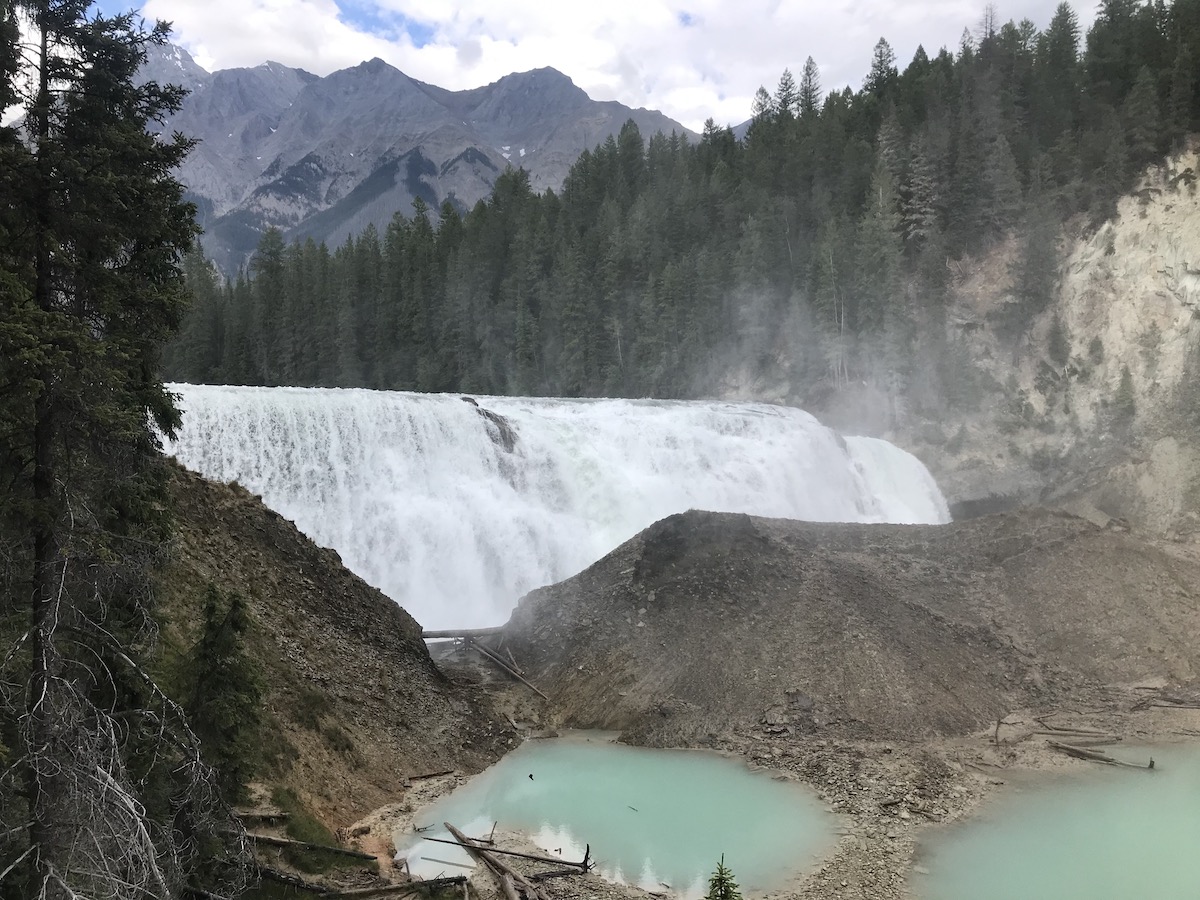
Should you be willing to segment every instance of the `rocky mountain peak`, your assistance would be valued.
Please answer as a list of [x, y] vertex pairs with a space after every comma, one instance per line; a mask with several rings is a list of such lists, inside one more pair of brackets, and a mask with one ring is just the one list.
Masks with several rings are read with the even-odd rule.
[[632, 118], [644, 134], [687, 130], [660, 113], [594, 101], [565, 74], [549, 67], [507, 75], [486, 86], [457, 92], [418, 81], [378, 57], [321, 77], [271, 61], [255, 67], [206, 72], [180, 47], [158, 47], [146, 67], [147, 77], [185, 85], [192, 91], [168, 127], [201, 139], [179, 174], [200, 212], [206, 250], [229, 272], [246, 263], [267, 226], [282, 228], [287, 238], [310, 237], [336, 245], [371, 224], [382, 230], [397, 212], [410, 214], [414, 197], [437, 209], [447, 198], [465, 209], [489, 194], [497, 177], [510, 165], [525, 168], [535, 189], [558, 188], [580, 153], [601, 143]]
[[143, 82], [155, 81], [161, 84], [177, 84], [191, 91], [200, 87], [211, 78], [210, 73], [196, 62], [187, 50], [177, 45], [168, 43], [147, 48], [147, 58], [140, 77]]

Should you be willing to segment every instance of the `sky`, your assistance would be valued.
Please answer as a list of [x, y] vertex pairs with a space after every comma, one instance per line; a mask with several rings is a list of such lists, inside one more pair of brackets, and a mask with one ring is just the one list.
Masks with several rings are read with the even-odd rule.
[[[861, 87], [877, 39], [886, 37], [903, 69], [920, 43], [933, 56], [941, 46], [957, 49], [963, 28], [976, 29], [983, 15], [983, 0], [556, 0], [141, 0], [98, 0], [96, 7], [108, 14], [137, 9], [148, 19], [166, 19], [174, 24], [174, 41], [187, 49], [206, 70], [253, 65], [272, 60], [322, 75], [378, 56], [418, 80], [457, 90], [488, 84], [507, 74], [547, 66], [563, 71], [593, 98], [660, 110], [695, 131], [711, 116], [720, 124], [736, 124], [749, 118], [753, 93], [761, 85], [772, 91], [785, 67], [797, 75], [810, 54], [819, 66], [824, 88]], [[996, 4], [999, 22], [1029, 18], [1040, 28], [1045, 28], [1059, 0], [1002, 0]], [[1092, 4], [1075, 6], [1085, 29], [1095, 15]]]

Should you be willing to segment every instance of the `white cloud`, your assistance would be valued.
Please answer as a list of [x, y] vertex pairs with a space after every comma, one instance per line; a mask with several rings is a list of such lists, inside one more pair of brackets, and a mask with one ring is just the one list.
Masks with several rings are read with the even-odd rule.
[[[254, 66], [269, 58], [322, 75], [378, 55], [417, 79], [458, 90], [485, 84], [511, 72], [549, 66], [563, 71], [594, 98], [659, 109], [696, 130], [708, 116], [732, 124], [748, 118], [752, 93], [761, 84], [772, 90], [785, 66], [797, 74], [809, 54], [819, 63], [825, 87], [860, 86], [877, 39], [887, 37], [903, 68], [921, 42], [932, 56], [943, 45], [956, 49], [963, 27], [975, 28], [985, 5], [974, 0], [740, 0], [613, 0], [564, 3], [535, 0], [351, 0], [285, 0], [145, 0], [144, 14], [173, 21], [177, 39], [206, 67]], [[1029, 17], [1040, 27], [1046, 26], [1058, 0], [1021, 0], [999, 10], [1001, 19]], [[1091, 9], [1078, 11], [1082, 22], [1090, 21]], [[427, 40], [418, 47], [410, 32]], [[405, 30], [405, 19], [418, 27]]]

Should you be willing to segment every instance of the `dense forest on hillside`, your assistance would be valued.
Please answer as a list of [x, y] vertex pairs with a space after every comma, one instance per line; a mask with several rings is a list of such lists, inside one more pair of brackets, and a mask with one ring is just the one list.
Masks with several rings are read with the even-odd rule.
[[197, 304], [168, 357], [168, 377], [188, 381], [532, 394], [686, 397], [711, 393], [733, 360], [759, 360], [784, 345], [803, 384], [834, 386], [851, 379], [878, 382], [931, 409], [971, 400], [971, 365], [942, 328], [948, 263], [1016, 233], [1022, 246], [1014, 265], [1014, 296], [997, 327], [1015, 340], [1047, 305], [1057, 283], [1059, 239], [1068, 221], [1085, 228], [1103, 221], [1143, 168], [1166, 154], [1200, 124], [1200, 0], [1105, 0], [1085, 36], [1070, 5], [1061, 4], [1044, 32], [1028, 21], [1001, 23], [990, 6], [954, 52], [918, 53], [901, 72], [886, 40], [878, 41], [863, 88], [823, 92], [817, 67], [809, 57], [797, 78], [785, 71], [773, 93], [759, 89], [744, 141], [709, 121], [699, 141], [659, 133], [647, 139], [631, 124], [577, 161], [560, 192], [533, 193], [522, 170], [502, 175], [491, 198], [464, 214], [450, 204], [398, 213], [382, 235], [370, 229], [334, 250], [312, 243], [286, 245], [277, 231], [266, 233], [247, 271], [226, 282], [196, 252], [186, 266]]

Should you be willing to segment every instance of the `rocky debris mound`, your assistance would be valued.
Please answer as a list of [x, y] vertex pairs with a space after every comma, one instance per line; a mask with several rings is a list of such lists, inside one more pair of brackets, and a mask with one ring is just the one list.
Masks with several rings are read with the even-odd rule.
[[1189, 684], [1200, 674], [1200, 603], [1200, 561], [1177, 546], [1146, 542], [1061, 513], [1034, 509], [944, 526], [814, 524], [693, 511], [660, 521], [576, 577], [527, 595], [504, 630], [506, 639], [530, 679], [548, 693], [567, 725], [625, 730], [635, 739], [654, 744], [700, 743], [731, 730], [750, 728], [776, 734], [827, 733], [845, 737], [917, 739], [979, 731], [1014, 708], [1049, 705], [1151, 677]]

